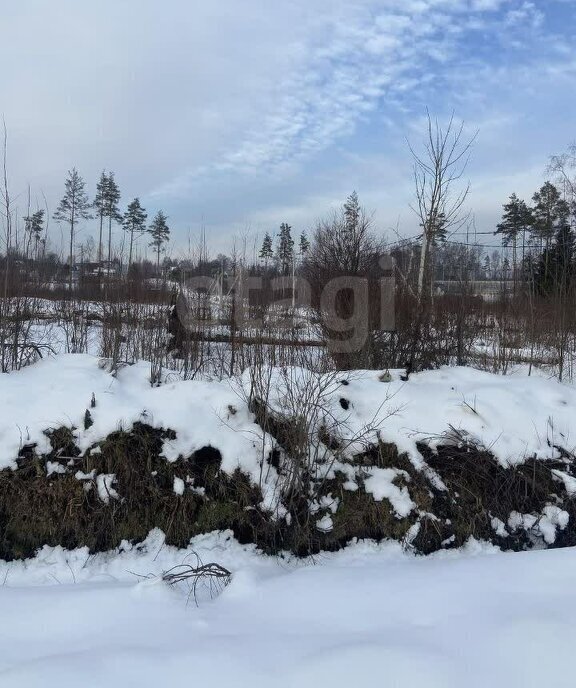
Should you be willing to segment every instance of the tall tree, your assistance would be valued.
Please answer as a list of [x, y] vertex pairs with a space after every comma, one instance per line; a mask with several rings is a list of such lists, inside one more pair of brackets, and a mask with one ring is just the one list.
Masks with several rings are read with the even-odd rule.
[[360, 219], [361, 211], [357, 192], [353, 191], [348, 197], [344, 205], [344, 217], [346, 230], [351, 233], [356, 231]]
[[167, 216], [162, 211], [158, 211], [155, 216], [148, 230], [151, 238], [150, 245], [156, 251], [157, 259], [157, 270], [159, 270], [160, 254], [164, 246], [169, 240], [170, 231], [167, 222]]
[[533, 196], [534, 207], [532, 211], [534, 219], [533, 226], [533, 231], [536, 238], [539, 239], [541, 248], [548, 248], [551, 241], [559, 227], [566, 223], [570, 213], [569, 204], [562, 198], [560, 193], [556, 186], [547, 181]]
[[85, 190], [85, 182], [79, 174], [75, 167], [68, 174], [65, 184], [65, 192], [53, 216], [54, 220], [68, 224], [70, 233], [69, 256], [70, 275], [69, 280], [69, 288], [71, 294], [73, 281], [74, 243], [75, 232], [79, 222], [91, 218], [90, 211], [91, 205]]
[[134, 237], [138, 235], [143, 234], [146, 230], [146, 225], [147, 215], [145, 211], [141, 206], [138, 198], [135, 198], [128, 206], [123, 218], [123, 228], [129, 233], [130, 239], [129, 249], [128, 268], [129, 270], [132, 263]]
[[30, 241], [34, 242], [34, 249], [36, 260], [38, 257], [38, 250], [41, 240], [44, 227], [44, 217], [45, 211], [41, 209], [24, 218], [24, 222], [25, 230], [29, 237]]
[[302, 232], [300, 236], [299, 245], [299, 252], [301, 257], [305, 257], [308, 253], [310, 249], [310, 243], [305, 232]]
[[532, 210], [534, 219], [533, 226], [534, 238], [538, 241], [543, 260], [539, 269], [543, 272], [542, 280], [547, 284], [552, 278], [548, 275], [549, 261], [552, 255], [550, 248], [553, 239], [558, 230], [569, 223], [570, 210], [569, 205], [562, 197], [557, 187], [548, 181], [533, 196], [534, 205]]
[[286, 223], [282, 223], [280, 227], [276, 256], [280, 272], [284, 275], [288, 275], [291, 270], [294, 257], [294, 242], [291, 235], [291, 226]]
[[120, 191], [118, 186], [114, 178], [114, 173], [110, 172], [107, 176], [105, 188], [105, 216], [108, 220], [108, 265], [110, 268], [112, 257], [112, 222], [122, 223], [122, 216], [119, 209]]
[[549, 247], [545, 249], [541, 257], [536, 274], [536, 285], [541, 295], [565, 294], [568, 290], [573, 281], [575, 271], [574, 260], [576, 253], [575, 245], [576, 241], [574, 232], [567, 222], [559, 227]]
[[413, 367], [415, 348], [419, 337], [425, 308], [424, 289], [427, 272], [431, 276], [431, 249], [435, 243], [442, 239], [450, 228], [460, 228], [464, 223], [468, 215], [462, 212], [469, 190], [469, 184], [457, 188], [463, 176], [475, 136], [467, 140], [463, 139], [464, 131], [464, 124], [457, 126], [452, 116], [445, 129], [427, 113], [427, 132], [423, 153], [419, 154], [410, 146], [413, 159], [413, 172], [416, 200], [413, 208], [419, 219], [422, 230], [422, 237], [416, 295], [418, 310], [414, 331], [414, 344], [410, 355], [409, 370]]
[[509, 198], [509, 202], [503, 205], [503, 213], [501, 222], [497, 226], [495, 235], [501, 235], [503, 246], [512, 246], [513, 252], [513, 270], [516, 271], [517, 259], [517, 243], [520, 236], [522, 237], [522, 265], [524, 264], [526, 237], [527, 232], [533, 224], [533, 217], [530, 210], [524, 201], [519, 199], [514, 192]]
[[106, 172], [103, 171], [96, 186], [96, 193], [93, 206], [96, 212], [96, 216], [99, 220], [99, 234], [97, 259], [100, 264], [102, 262], [103, 252], [103, 223], [106, 212], [106, 206], [107, 200], [106, 195], [108, 179]]
[[269, 233], [266, 231], [263, 241], [259, 254], [259, 256], [264, 262], [266, 268], [270, 259], [271, 260], [274, 254], [273, 249], [272, 239]]
[[[421, 344], [422, 329], [429, 326], [433, 291], [433, 247], [450, 228], [459, 229], [466, 220], [467, 215], [462, 211], [469, 191], [469, 185], [460, 185], [465, 171], [474, 137], [468, 140], [464, 140], [464, 124], [457, 126], [452, 116], [445, 127], [427, 113], [427, 130], [422, 154], [419, 154], [410, 146], [413, 159], [413, 175], [415, 187], [415, 202], [413, 209], [417, 215], [422, 229], [422, 234], [416, 290], [416, 314], [413, 320], [412, 333], [407, 366], [408, 374], [414, 370], [418, 348]], [[427, 278], [431, 284], [429, 290], [425, 289]], [[431, 298], [424, 298], [427, 291]]]

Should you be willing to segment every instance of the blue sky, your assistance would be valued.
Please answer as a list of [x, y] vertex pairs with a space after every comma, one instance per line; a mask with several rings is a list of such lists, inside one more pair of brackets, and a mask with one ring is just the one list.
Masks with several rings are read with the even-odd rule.
[[472, 187], [468, 204], [479, 231], [491, 231], [499, 218], [501, 205], [513, 191], [528, 198], [543, 181], [547, 159], [576, 140], [576, 3], [568, 0], [276, 0], [164, 0], [101, 0], [97, 2], [22, 0], [4, 7], [0, 38], [0, 58], [6, 67], [0, 77], [0, 108], [8, 125], [11, 189], [24, 209], [28, 183], [34, 199], [45, 197], [55, 207], [67, 168], [76, 165], [92, 189], [102, 168], [115, 170], [125, 201], [138, 194], [151, 214], [160, 207], [169, 215], [175, 253], [197, 237], [202, 222], [214, 251], [231, 247], [232, 236], [260, 236], [286, 220], [298, 231], [309, 228], [354, 188], [374, 215], [378, 230], [392, 238], [394, 228], [407, 237], [417, 233], [417, 222], [411, 211], [411, 163], [406, 137], [417, 147], [422, 139], [425, 107], [442, 120], [454, 111], [471, 135], [479, 130], [467, 172]]

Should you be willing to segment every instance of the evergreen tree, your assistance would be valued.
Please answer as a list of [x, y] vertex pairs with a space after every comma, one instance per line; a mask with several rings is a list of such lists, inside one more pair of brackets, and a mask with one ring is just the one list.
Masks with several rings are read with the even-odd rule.
[[541, 249], [543, 247], [548, 248], [551, 241], [557, 231], [561, 225], [566, 224], [570, 213], [570, 209], [568, 203], [562, 199], [559, 190], [551, 182], [547, 182], [533, 196], [534, 205], [532, 211], [534, 220], [533, 225], [533, 231], [535, 236], [540, 242]]
[[167, 216], [162, 211], [158, 211], [155, 216], [148, 230], [151, 238], [150, 245], [156, 251], [157, 259], [157, 271], [159, 270], [160, 258], [160, 254], [165, 243], [169, 241], [170, 230], [167, 224]]
[[43, 231], [44, 227], [44, 218], [45, 210], [38, 210], [31, 215], [24, 218], [24, 224], [26, 232], [34, 243], [36, 258], [38, 257], [38, 249]]
[[353, 191], [344, 204], [344, 215], [346, 230], [351, 233], [353, 233], [357, 230], [360, 217], [360, 208], [358, 196], [355, 190]]
[[541, 295], [566, 294], [574, 278], [574, 263], [576, 238], [567, 221], [558, 228], [553, 240], [540, 257], [535, 279], [537, 289]]
[[294, 257], [294, 242], [291, 235], [291, 226], [286, 223], [281, 223], [280, 230], [276, 254], [276, 258], [281, 274], [288, 275], [291, 270]]
[[548, 275], [549, 263], [553, 252], [550, 250], [552, 241], [559, 230], [569, 224], [570, 209], [568, 203], [562, 199], [559, 190], [551, 182], [546, 182], [539, 191], [534, 194], [533, 199], [535, 204], [533, 208], [534, 223], [533, 228], [534, 237], [539, 244], [542, 254], [537, 273], [537, 281], [547, 287], [555, 280], [553, 273]]
[[104, 199], [105, 209], [105, 216], [108, 220], [108, 263], [110, 267], [112, 257], [112, 222], [122, 223], [122, 217], [119, 208], [120, 193], [119, 188], [114, 178], [114, 173], [110, 172], [107, 176]]
[[268, 266], [268, 261], [272, 258], [274, 253], [273, 250], [272, 239], [269, 233], [266, 231], [263, 241], [259, 256], [264, 262], [265, 266]]
[[310, 249], [310, 243], [307, 237], [305, 232], [302, 232], [300, 236], [299, 245], [299, 252], [302, 257], [305, 257]]
[[58, 222], [63, 222], [69, 225], [70, 236], [69, 255], [70, 274], [69, 281], [70, 293], [72, 290], [72, 280], [74, 257], [74, 238], [76, 229], [79, 222], [91, 218], [90, 211], [91, 205], [85, 190], [85, 182], [74, 167], [68, 174], [65, 184], [65, 193], [58, 206], [53, 216], [54, 220]]
[[99, 220], [99, 235], [97, 259], [100, 264], [102, 262], [103, 252], [102, 233], [103, 235], [103, 221], [106, 214], [106, 194], [108, 178], [106, 172], [103, 171], [96, 186], [96, 195], [93, 203], [93, 207], [96, 211], [96, 216]]
[[128, 265], [129, 270], [132, 263], [134, 236], [146, 232], [146, 223], [147, 215], [145, 211], [141, 206], [138, 198], [135, 198], [128, 206], [123, 218], [122, 222], [124, 230], [128, 232], [130, 237]]
[[509, 198], [509, 202], [503, 205], [503, 211], [502, 220], [497, 226], [495, 234], [502, 236], [502, 242], [504, 246], [512, 245], [513, 253], [513, 269], [515, 270], [517, 259], [517, 243], [520, 236], [522, 237], [522, 263], [524, 263], [524, 255], [526, 240], [526, 233], [533, 224], [533, 218], [530, 210], [524, 201], [519, 199], [514, 192]]

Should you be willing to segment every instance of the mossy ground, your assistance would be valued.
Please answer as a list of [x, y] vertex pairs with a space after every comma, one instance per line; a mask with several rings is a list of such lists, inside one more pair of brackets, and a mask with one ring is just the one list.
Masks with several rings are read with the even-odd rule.
[[[520, 550], [534, 545], [534, 538], [524, 530], [498, 536], [492, 524], [493, 517], [506, 523], [511, 512], [540, 514], [546, 505], [556, 505], [569, 513], [569, 526], [559, 531], [554, 546], [576, 545], [576, 503], [552, 472], [555, 467], [571, 475], [574, 471], [574, 457], [564, 452], [556, 462], [544, 462], [531, 459], [514, 468], [503, 468], [488, 451], [472, 446], [442, 445], [434, 451], [422, 443], [419, 448], [427, 463], [448, 489], [442, 491], [391, 444], [379, 444], [351, 461], [356, 474], [357, 490], [345, 489], [346, 478], [341, 472], [322, 484], [319, 495], [333, 495], [338, 507], [331, 515], [333, 526], [329, 532], [322, 532], [315, 526], [321, 513], [310, 514], [308, 497], [291, 495], [288, 520], [274, 518], [261, 508], [262, 494], [240, 470], [230, 476], [220, 470], [221, 456], [215, 447], [205, 447], [191, 455], [170, 463], [161, 456], [163, 440], [174, 437], [174, 432], [136, 423], [130, 430], [117, 430], [81, 457], [71, 429], [59, 428], [48, 432], [53, 447], [49, 455], [39, 456], [31, 445], [23, 448], [17, 460], [17, 468], [0, 471], [0, 558], [9, 560], [30, 557], [42, 545], [59, 545], [68, 548], [87, 546], [91, 552], [111, 550], [125, 540], [139, 542], [155, 527], [165, 532], [167, 544], [185, 547], [193, 536], [215, 530], [231, 529], [241, 543], [254, 543], [270, 554], [286, 549], [300, 555], [341, 548], [353, 538], [391, 539], [403, 542], [422, 554], [463, 545], [470, 537], [490, 541], [506, 549]], [[363, 477], [370, 467], [402, 469], [396, 481], [406, 487], [416, 507], [407, 517], [399, 518], [388, 500], [376, 501], [363, 487]], [[120, 497], [103, 501], [94, 480], [76, 478], [78, 470], [84, 475], [115, 474], [114, 488]], [[186, 488], [181, 495], [174, 492], [174, 478], [185, 481]], [[63, 472], [47, 473], [47, 462], [61, 464]], [[271, 453], [269, 463], [278, 464], [278, 452]]]

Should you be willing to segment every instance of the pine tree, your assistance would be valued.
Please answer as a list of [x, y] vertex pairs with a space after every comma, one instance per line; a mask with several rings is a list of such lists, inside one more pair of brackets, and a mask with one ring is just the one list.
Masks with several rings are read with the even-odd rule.
[[134, 239], [135, 235], [143, 234], [146, 230], [146, 225], [147, 215], [145, 211], [141, 206], [138, 198], [135, 198], [128, 206], [123, 218], [122, 222], [124, 230], [128, 232], [130, 237], [128, 267], [129, 270], [132, 262]]
[[299, 252], [302, 257], [306, 256], [310, 248], [310, 243], [307, 237], [305, 232], [302, 232], [300, 236], [299, 245]]
[[541, 248], [543, 247], [548, 248], [550, 243], [556, 232], [562, 225], [566, 223], [570, 213], [570, 209], [568, 203], [562, 199], [559, 190], [551, 182], [547, 182], [533, 196], [534, 205], [532, 211], [534, 220], [533, 225], [533, 231], [536, 238], [539, 239]]
[[24, 224], [26, 233], [30, 236], [30, 240], [34, 242], [34, 246], [36, 258], [38, 258], [38, 249], [43, 231], [44, 227], [44, 218], [45, 210], [38, 210], [31, 215], [24, 218]]
[[554, 276], [548, 274], [549, 262], [552, 255], [550, 248], [554, 237], [561, 228], [569, 223], [570, 208], [568, 203], [562, 199], [559, 190], [551, 182], [546, 182], [539, 191], [534, 194], [533, 199], [535, 204], [532, 211], [534, 218], [533, 231], [535, 239], [539, 242], [540, 249], [542, 256], [538, 270], [537, 281], [547, 285], [554, 281]]
[[517, 259], [517, 246], [518, 238], [522, 235], [522, 264], [524, 264], [524, 256], [526, 240], [526, 233], [533, 224], [533, 218], [530, 210], [524, 201], [519, 199], [514, 192], [510, 197], [508, 203], [503, 205], [503, 211], [502, 220], [497, 226], [495, 234], [502, 236], [502, 242], [504, 246], [512, 245], [513, 253], [512, 266], [515, 274]]
[[98, 253], [97, 259], [99, 264], [102, 262], [103, 252], [102, 233], [103, 235], [103, 222], [106, 212], [106, 193], [108, 178], [106, 172], [103, 171], [96, 186], [96, 195], [93, 203], [93, 207], [96, 211], [96, 216], [99, 220], [99, 230]]
[[259, 256], [264, 262], [265, 266], [268, 266], [268, 261], [272, 258], [274, 253], [273, 250], [272, 239], [269, 233], [266, 231], [263, 241]]
[[576, 238], [567, 221], [558, 228], [553, 240], [542, 254], [536, 273], [536, 285], [538, 290], [542, 295], [565, 294], [568, 290], [574, 278], [574, 263]]
[[114, 178], [114, 173], [110, 172], [107, 176], [104, 201], [105, 205], [105, 215], [108, 219], [108, 265], [110, 268], [112, 257], [112, 222], [122, 223], [122, 217], [119, 208], [120, 193], [119, 188]]
[[65, 184], [65, 193], [58, 206], [53, 216], [54, 220], [58, 222], [63, 222], [69, 225], [70, 231], [69, 261], [70, 269], [69, 285], [70, 293], [72, 290], [72, 282], [74, 255], [74, 239], [75, 231], [79, 222], [91, 218], [90, 211], [91, 204], [85, 191], [85, 182], [74, 167], [68, 174]]
[[162, 211], [158, 211], [155, 216], [148, 230], [151, 237], [150, 246], [153, 247], [157, 255], [157, 271], [159, 268], [160, 254], [165, 243], [169, 241], [170, 230], [167, 224], [167, 216]]
[[357, 229], [360, 217], [360, 208], [358, 196], [355, 190], [353, 191], [344, 204], [344, 214], [346, 230], [351, 233], [354, 233]]
[[294, 257], [294, 242], [291, 235], [291, 226], [286, 223], [281, 223], [280, 230], [276, 254], [276, 258], [281, 274], [286, 275], [290, 273]]

